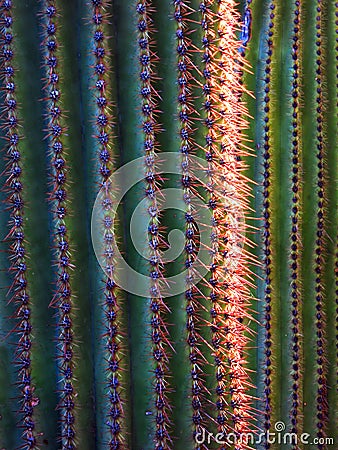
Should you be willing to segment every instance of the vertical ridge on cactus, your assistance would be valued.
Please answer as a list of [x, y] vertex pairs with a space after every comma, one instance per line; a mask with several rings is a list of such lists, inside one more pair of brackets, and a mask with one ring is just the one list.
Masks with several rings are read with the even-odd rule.
[[[240, 79], [245, 63], [239, 52], [240, 44], [234, 35], [238, 29], [239, 16], [232, 1], [219, 2], [217, 12], [212, 11], [212, 3], [204, 3], [200, 5], [202, 16], [201, 24], [203, 31], [203, 71], [204, 83], [202, 87], [206, 114], [205, 155], [208, 165], [208, 177], [207, 190], [209, 197], [208, 205], [212, 213], [211, 236], [211, 277], [208, 283], [212, 305], [210, 309], [211, 345], [216, 368], [216, 420], [219, 432], [224, 435], [233, 429], [237, 437], [248, 431], [250, 414], [250, 398], [247, 393], [249, 383], [244, 361], [245, 349], [247, 344], [245, 319], [250, 317], [247, 310], [248, 290], [248, 273], [246, 267], [248, 256], [242, 247], [246, 241], [245, 211], [247, 207], [248, 187], [242, 174], [244, 167], [241, 156], [248, 154], [244, 144], [242, 130], [247, 126], [245, 118], [246, 109], [241, 99], [244, 89]], [[238, 448], [244, 448], [245, 444], [238, 444]], [[215, 28], [214, 23], [216, 17], [219, 19]], [[239, 149], [242, 140], [244, 150]], [[219, 55], [217, 60], [214, 55]], [[232, 410], [230, 415], [229, 406]]]
[[71, 259], [71, 247], [67, 227], [68, 208], [67, 195], [67, 161], [64, 146], [64, 139], [65, 129], [61, 101], [60, 79], [58, 70], [59, 58], [57, 33], [59, 24], [57, 7], [54, 0], [45, 0], [43, 4], [42, 16], [44, 31], [43, 42], [46, 73], [46, 103], [47, 131], [46, 136], [48, 141], [50, 156], [50, 172], [52, 189], [49, 195], [51, 204], [53, 220], [53, 242], [55, 249], [56, 281], [55, 294], [50, 304], [58, 310], [58, 335], [57, 339], [59, 376], [59, 407], [61, 411], [61, 442], [62, 448], [70, 450], [75, 448], [76, 434], [74, 410], [76, 394], [74, 390], [74, 352], [73, 311], [73, 296], [71, 284], [71, 272], [74, 268]]
[[154, 439], [155, 449], [170, 448], [169, 424], [168, 413], [170, 409], [168, 402], [168, 331], [163, 316], [167, 309], [163, 299], [160, 284], [163, 277], [163, 263], [161, 259], [160, 245], [161, 241], [160, 230], [160, 215], [158, 176], [156, 174], [156, 134], [160, 130], [156, 119], [157, 93], [154, 87], [154, 64], [156, 60], [156, 55], [151, 49], [153, 29], [151, 13], [155, 12], [151, 2], [146, 0], [137, 4], [137, 11], [139, 18], [137, 25], [138, 32], [139, 55], [142, 105], [142, 125], [144, 141], [144, 155], [146, 188], [145, 193], [148, 200], [147, 209], [149, 216], [148, 237], [149, 241], [150, 299], [151, 321], [150, 319], [153, 360], [154, 366], [153, 384], [156, 412], [155, 416], [156, 430]]
[[202, 2], [199, 7], [201, 16], [202, 40], [201, 52], [203, 85], [201, 86], [204, 103], [205, 115], [204, 145], [205, 157], [208, 164], [207, 181], [208, 206], [211, 212], [210, 253], [211, 258], [210, 265], [211, 276], [207, 284], [209, 292], [209, 299], [212, 306], [210, 310], [211, 350], [215, 365], [216, 389], [216, 402], [214, 406], [216, 417], [213, 417], [216, 422], [219, 433], [227, 434], [227, 422], [228, 422], [225, 378], [226, 374], [225, 359], [221, 345], [224, 334], [224, 328], [221, 317], [222, 313], [221, 298], [223, 294], [222, 283], [224, 279], [220, 273], [219, 262], [220, 257], [218, 248], [220, 238], [223, 233], [221, 229], [223, 216], [221, 210], [220, 200], [218, 192], [214, 192], [215, 181], [216, 155], [218, 155], [217, 142], [219, 130], [217, 112], [218, 93], [217, 82], [213, 77], [219, 75], [218, 67], [214, 60], [214, 56], [217, 51], [213, 26], [214, 13], [212, 9], [214, 3], [208, 0], [207, 2]]
[[102, 237], [103, 243], [103, 251], [104, 267], [107, 277], [104, 282], [104, 295], [105, 332], [103, 337], [105, 341], [105, 354], [107, 378], [106, 397], [108, 403], [106, 423], [109, 433], [109, 440], [106, 445], [110, 448], [123, 448], [124, 444], [122, 433], [122, 422], [124, 418], [123, 399], [121, 384], [121, 360], [120, 309], [120, 300], [115, 280], [115, 258], [113, 244], [114, 237], [113, 220], [111, 213], [113, 202], [111, 195], [112, 187], [109, 178], [114, 168], [111, 151], [113, 125], [111, 115], [109, 76], [110, 71], [109, 62], [109, 53], [104, 25], [108, 19], [107, 11], [111, 6], [109, 1], [99, 1], [92, 0], [93, 46], [93, 53], [95, 58], [94, 71], [95, 88], [94, 92], [97, 109], [96, 120], [96, 137], [98, 144], [98, 167], [101, 192], [103, 192], [102, 205], [104, 212]]
[[34, 409], [39, 404], [39, 400], [34, 393], [35, 387], [32, 379], [31, 358], [31, 351], [33, 341], [31, 315], [30, 292], [27, 277], [27, 258], [25, 241], [24, 210], [22, 174], [22, 166], [20, 149], [19, 118], [18, 104], [16, 99], [15, 60], [13, 25], [12, 2], [8, 0], [1, 5], [1, 11], [0, 23], [2, 30], [0, 38], [1, 54], [0, 67], [3, 83], [4, 103], [2, 107], [1, 124], [6, 140], [6, 157], [7, 161], [5, 173], [6, 178], [4, 189], [7, 195], [6, 204], [10, 213], [9, 230], [5, 239], [8, 243], [8, 252], [10, 263], [10, 271], [12, 278], [12, 284], [9, 289], [10, 301], [15, 304], [15, 315], [16, 323], [13, 331], [19, 335], [15, 346], [14, 361], [17, 367], [17, 378], [16, 383], [19, 389], [19, 418], [18, 427], [22, 429], [22, 448], [35, 449], [37, 444], [37, 433], [34, 420]]
[[[246, 236], [248, 228], [244, 221], [248, 210], [248, 201], [249, 191], [248, 180], [241, 174], [244, 170], [243, 156], [247, 155], [248, 151], [245, 147], [245, 137], [242, 131], [247, 128], [247, 109], [242, 99], [242, 95], [245, 89], [241, 82], [241, 72], [246, 69], [246, 63], [243, 56], [239, 54], [239, 44], [235, 35], [240, 20], [233, 1], [219, 2], [218, 17], [220, 18], [217, 33], [219, 37], [218, 47], [220, 54], [220, 108], [219, 114], [223, 119], [220, 128], [221, 137], [220, 150], [220, 164], [224, 166], [224, 171], [220, 178], [224, 200], [225, 227], [224, 234], [220, 236], [224, 243], [221, 247], [221, 253], [223, 257], [222, 265], [224, 272], [224, 315], [225, 337], [224, 341], [229, 369], [229, 380], [230, 404], [232, 409], [230, 430], [232, 428], [237, 436], [245, 435], [250, 429], [249, 420], [254, 416], [251, 407], [251, 399], [247, 392], [250, 383], [246, 365], [247, 337], [245, 333], [247, 329], [244, 321], [251, 318], [248, 310], [249, 304], [249, 272], [247, 268], [249, 257], [243, 245], [251, 246]], [[245, 448], [246, 443], [237, 443], [236, 449]]]
[[[302, 61], [303, 71], [308, 75], [302, 77], [302, 91], [303, 95], [301, 113], [303, 130], [310, 129], [310, 133], [303, 132], [302, 137], [303, 142], [302, 167], [303, 198], [302, 227], [302, 259], [301, 263], [302, 279], [302, 294], [304, 299], [310, 299], [304, 305], [302, 321], [303, 327], [303, 344], [304, 356], [303, 361], [304, 371], [309, 377], [303, 377], [303, 400], [304, 404], [303, 411], [303, 429], [314, 429], [316, 413], [316, 397], [314, 393], [314, 380], [316, 368], [316, 356], [315, 301], [315, 273], [312, 269], [314, 262], [314, 252], [316, 236], [316, 222], [317, 194], [313, 186], [316, 182], [317, 171], [316, 148], [316, 139], [314, 123], [316, 122], [316, 108], [315, 97], [316, 89], [315, 58], [316, 46], [315, 41], [316, 37], [314, 32], [315, 28], [316, 5], [312, 2], [303, 2], [301, 21], [302, 39], [304, 43]], [[305, 149], [312, 149], [306, 152]]]
[[300, 276], [300, 262], [299, 253], [300, 251], [298, 243], [300, 235], [299, 230], [300, 219], [299, 214], [301, 207], [299, 195], [300, 191], [300, 165], [301, 151], [299, 139], [300, 121], [299, 114], [299, 101], [300, 97], [299, 84], [300, 63], [299, 59], [300, 43], [300, 27], [301, 7], [300, 2], [296, 0], [294, 4], [293, 16], [294, 20], [292, 51], [293, 66], [292, 99], [292, 126], [293, 130], [292, 135], [292, 193], [291, 222], [292, 220], [290, 253], [291, 259], [291, 295], [292, 307], [291, 318], [292, 340], [292, 402], [291, 413], [292, 433], [298, 434], [301, 417], [300, 375], [301, 373], [301, 338], [300, 319], [301, 313], [299, 280]]

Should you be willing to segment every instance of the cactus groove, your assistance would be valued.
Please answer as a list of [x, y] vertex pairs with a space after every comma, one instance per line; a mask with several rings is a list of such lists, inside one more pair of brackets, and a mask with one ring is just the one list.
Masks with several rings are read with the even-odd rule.
[[[0, 445], [1, 449], [162, 450], [328, 449], [337, 447], [338, 369], [338, 136], [338, 2], [325, 0], [57, 0], [0, 0], [1, 203], [0, 224]], [[129, 285], [121, 285], [120, 268], [123, 261]], [[127, 174], [120, 184], [112, 175], [122, 168]], [[182, 274], [181, 292], [171, 280]], [[167, 206], [169, 193], [175, 192], [175, 206]], [[307, 433], [311, 445], [300, 442], [301, 433]], [[126, 163], [138, 161], [137, 175]]]

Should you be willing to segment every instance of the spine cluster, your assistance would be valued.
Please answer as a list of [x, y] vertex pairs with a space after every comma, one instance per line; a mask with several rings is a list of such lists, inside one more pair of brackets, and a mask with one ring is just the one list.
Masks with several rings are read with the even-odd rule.
[[168, 389], [167, 373], [168, 369], [168, 358], [166, 350], [168, 344], [167, 331], [163, 316], [167, 308], [161, 296], [161, 289], [160, 282], [162, 278], [163, 264], [161, 260], [160, 241], [160, 211], [158, 199], [158, 183], [156, 175], [156, 134], [159, 130], [156, 118], [156, 103], [157, 93], [154, 87], [154, 63], [157, 58], [151, 48], [152, 22], [150, 14], [153, 10], [151, 2], [146, 0], [137, 4], [138, 21], [137, 25], [138, 37], [140, 71], [139, 76], [141, 86], [140, 90], [142, 118], [142, 130], [144, 138], [143, 143], [144, 147], [145, 179], [146, 184], [145, 193], [148, 203], [149, 226], [148, 226], [150, 278], [150, 299], [152, 354], [154, 365], [154, 386], [156, 417], [155, 415], [156, 429], [154, 441], [156, 450], [168, 449], [170, 445], [168, 412], [169, 406], [167, 397]]
[[46, 78], [46, 86], [45, 90], [47, 107], [46, 115], [47, 125], [47, 135], [50, 158], [50, 171], [51, 185], [50, 200], [52, 207], [52, 214], [54, 227], [53, 232], [55, 251], [56, 281], [55, 294], [51, 304], [58, 309], [58, 326], [59, 334], [57, 340], [60, 377], [60, 385], [61, 433], [62, 449], [67, 450], [72, 450], [76, 448], [75, 439], [75, 417], [74, 413], [75, 403], [74, 380], [74, 338], [72, 312], [73, 306], [73, 295], [71, 289], [71, 274], [73, 267], [71, 262], [70, 245], [66, 221], [68, 214], [67, 187], [67, 164], [64, 145], [65, 128], [63, 124], [63, 114], [61, 104], [61, 97], [59, 67], [59, 44], [57, 39], [58, 15], [55, 0], [45, 0], [43, 4], [42, 17], [44, 28], [44, 39], [42, 44], [45, 56]]
[[20, 149], [20, 142], [22, 138], [19, 133], [18, 105], [16, 97], [15, 64], [12, 5], [12, 0], [3, 0], [0, 7], [0, 22], [1, 26], [0, 45], [0, 68], [2, 86], [1, 125], [6, 140], [5, 157], [7, 161], [5, 173], [6, 179], [4, 189], [7, 195], [6, 205], [10, 215], [9, 224], [9, 230], [5, 240], [9, 243], [10, 272], [13, 280], [10, 288], [11, 300], [16, 305], [15, 317], [17, 321], [15, 329], [18, 336], [15, 351], [15, 361], [18, 367], [16, 384], [18, 385], [20, 396], [19, 425], [22, 430], [22, 436], [23, 444], [21, 448], [28, 449], [37, 449], [37, 443], [34, 417], [34, 409], [39, 403], [39, 399], [35, 396], [31, 373], [31, 358], [32, 336], [31, 311], [29, 289], [27, 278], [26, 249], [25, 244], [24, 225], [23, 172]]
[[104, 212], [103, 227], [103, 254], [105, 266], [105, 271], [108, 275], [104, 283], [104, 299], [105, 325], [106, 331], [104, 337], [106, 341], [107, 380], [108, 402], [109, 402], [107, 424], [110, 435], [108, 445], [110, 449], [123, 448], [124, 443], [121, 433], [121, 422], [123, 415], [121, 392], [121, 350], [119, 328], [119, 320], [120, 310], [118, 302], [117, 286], [114, 280], [115, 264], [113, 243], [115, 239], [111, 212], [113, 204], [111, 196], [112, 188], [109, 178], [113, 170], [112, 149], [112, 129], [111, 106], [109, 100], [109, 81], [108, 76], [110, 72], [107, 39], [104, 26], [108, 19], [106, 11], [110, 5], [110, 1], [104, 0], [92, 0], [92, 13], [93, 35], [92, 44], [95, 61], [93, 69], [95, 82], [94, 92], [97, 109], [96, 120], [96, 138], [98, 146], [98, 162], [99, 172], [98, 176], [101, 190], [104, 194], [102, 198], [102, 207]]

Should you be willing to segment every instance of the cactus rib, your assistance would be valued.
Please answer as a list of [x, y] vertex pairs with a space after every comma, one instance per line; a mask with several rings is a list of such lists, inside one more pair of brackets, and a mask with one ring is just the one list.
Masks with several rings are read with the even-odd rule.
[[148, 234], [150, 253], [149, 259], [150, 273], [150, 293], [151, 301], [150, 305], [151, 315], [150, 324], [151, 328], [152, 354], [154, 365], [154, 386], [156, 417], [156, 430], [154, 440], [156, 450], [169, 448], [171, 440], [169, 433], [169, 420], [168, 416], [169, 408], [167, 395], [168, 391], [168, 355], [167, 351], [168, 331], [163, 316], [168, 309], [161, 296], [161, 290], [160, 281], [162, 277], [163, 264], [161, 260], [160, 245], [161, 240], [159, 227], [160, 223], [158, 195], [158, 181], [156, 177], [156, 134], [159, 130], [156, 120], [156, 99], [157, 93], [153, 86], [155, 54], [151, 49], [152, 24], [151, 13], [155, 12], [150, 1], [145, 1], [136, 5], [139, 18], [137, 25], [138, 35], [140, 72], [142, 104], [142, 127], [144, 139], [146, 195], [148, 199], [148, 209], [149, 219]]
[[[243, 131], [248, 126], [246, 118], [248, 113], [242, 97], [244, 87], [241, 78], [247, 64], [239, 50], [240, 43], [235, 36], [240, 24], [239, 14], [235, 8], [235, 2], [229, 0], [219, 2], [218, 15], [219, 19], [217, 33], [219, 37], [218, 47], [220, 55], [219, 63], [220, 71], [219, 85], [220, 89], [219, 97], [220, 101], [220, 149], [219, 160], [222, 167], [220, 181], [224, 198], [224, 234], [220, 235], [221, 240], [220, 251], [223, 259], [222, 263], [224, 274], [223, 306], [224, 314], [224, 340], [222, 344], [225, 348], [225, 352], [229, 367], [229, 387], [232, 424], [230, 426], [238, 437], [246, 434], [249, 430], [249, 423], [254, 415], [251, 406], [251, 398], [247, 393], [250, 383], [246, 365], [246, 349], [248, 341], [248, 329], [245, 323], [246, 319], [251, 319], [249, 312], [249, 300], [250, 274], [247, 264], [252, 257], [244, 247], [250, 248], [252, 244], [246, 237], [248, 226], [245, 222], [248, 206], [248, 200], [250, 193], [250, 185], [243, 173], [246, 167], [242, 157], [251, 153], [246, 147]], [[245, 442], [239, 441], [235, 446], [237, 450], [248, 447]]]
[[[205, 102], [206, 118], [204, 122], [207, 129], [205, 155], [209, 167], [207, 189], [209, 196], [208, 205], [212, 213], [211, 252], [210, 278], [208, 284], [212, 306], [210, 310], [211, 345], [216, 367], [216, 406], [218, 431], [224, 435], [231, 429], [239, 436], [247, 431], [249, 417], [251, 418], [250, 398], [246, 392], [250, 384], [245, 366], [245, 348], [247, 343], [245, 319], [250, 317], [247, 310], [248, 297], [249, 273], [245, 267], [246, 260], [250, 257], [243, 248], [245, 243], [250, 244], [245, 237], [247, 227], [244, 220], [249, 190], [246, 179], [243, 174], [244, 166], [242, 156], [248, 154], [241, 131], [247, 127], [245, 116], [247, 112], [241, 97], [244, 90], [241, 80], [241, 74], [246, 64], [239, 52], [240, 43], [235, 36], [239, 26], [239, 15], [233, 1], [219, 1], [217, 14], [212, 11], [212, 1], [200, 5], [202, 16], [203, 70], [204, 84], [202, 88]], [[245, 443], [237, 443], [236, 448], [244, 448]], [[226, 397], [230, 393], [230, 406]], [[219, 18], [215, 29], [215, 17]], [[239, 149], [242, 141], [243, 147]]]
[[6, 203], [10, 212], [9, 231], [6, 237], [9, 247], [10, 270], [13, 281], [9, 291], [12, 296], [11, 300], [16, 306], [15, 316], [17, 323], [14, 329], [18, 335], [15, 352], [15, 360], [18, 367], [17, 383], [20, 393], [19, 426], [22, 430], [22, 449], [37, 449], [37, 435], [33, 416], [35, 407], [39, 404], [39, 400], [34, 394], [35, 387], [32, 380], [31, 359], [32, 337], [31, 311], [29, 289], [26, 273], [27, 269], [26, 260], [27, 259], [24, 236], [24, 203], [22, 194], [24, 187], [22, 181], [23, 171], [21, 161], [18, 110], [18, 106], [16, 98], [15, 69], [15, 56], [13, 48], [14, 42], [13, 27], [13, 10], [11, 1], [3, 1], [1, 7], [1, 16], [0, 21], [2, 29], [1, 36], [1, 73], [4, 83], [3, 89], [5, 96], [1, 118], [6, 140], [7, 163], [5, 172], [6, 178], [4, 189], [7, 193]]
[[58, 50], [57, 30], [59, 23], [55, 0], [45, 0], [43, 4], [42, 18], [44, 29], [44, 36], [43, 45], [45, 52], [46, 79], [47, 123], [47, 136], [50, 155], [50, 174], [52, 182], [52, 189], [50, 195], [50, 200], [52, 208], [54, 243], [55, 247], [56, 281], [56, 291], [50, 305], [58, 309], [58, 326], [59, 334], [57, 338], [60, 376], [59, 381], [61, 385], [59, 407], [61, 411], [61, 443], [63, 450], [70, 450], [75, 448], [75, 418], [74, 411], [75, 405], [74, 378], [74, 359], [73, 355], [74, 337], [72, 322], [73, 294], [71, 290], [71, 272], [74, 268], [70, 255], [70, 245], [66, 221], [68, 214], [67, 205], [67, 164], [63, 139], [65, 132], [61, 102], [60, 80], [58, 70], [59, 59]]
[[113, 125], [110, 111], [109, 96], [109, 81], [108, 76], [110, 72], [108, 53], [107, 39], [103, 27], [108, 19], [106, 11], [112, 6], [110, 1], [104, 1], [92, 0], [92, 21], [94, 26], [93, 35], [93, 51], [95, 59], [94, 67], [95, 87], [94, 91], [97, 108], [96, 121], [96, 137], [98, 144], [98, 161], [100, 185], [101, 190], [104, 194], [102, 200], [102, 206], [104, 210], [103, 229], [103, 252], [105, 271], [108, 275], [104, 283], [104, 303], [105, 327], [106, 331], [104, 335], [105, 343], [105, 354], [107, 378], [107, 400], [109, 404], [106, 423], [109, 431], [109, 440], [107, 444], [109, 448], [124, 448], [124, 442], [121, 432], [121, 421], [124, 415], [121, 394], [121, 352], [119, 323], [120, 315], [117, 286], [114, 280], [115, 263], [113, 246], [114, 232], [112, 226], [113, 222], [110, 213], [112, 208], [111, 187], [109, 178], [112, 172], [113, 164], [111, 151], [112, 131]]
[[210, 267], [211, 275], [207, 285], [209, 292], [209, 299], [211, 304], [210, 313], [211, 347], [212, 356], [215, 363], [216, 391], [216, 398], [214, 406], [217, 415], [216, 420], [219, 433], [227, 434], [228, 404], [226, 397], [226, 376], [227, 370], [221, 344], [224, 332], [222, 324], [222, 306], [220, 298], [222, 294], [222, 277], [219, 264], [220, 255], [218, 251], [222, 218], [220, 210], [220, 199], [218, 193], [214, 192], [215, 180], [218, 131], [218, 117], [216, 106], [218, 95], [216, 88], [218, 82], [211, 78], [213, 73], [218, 74], [217, 66], [214, 60], [214, 56], [217, 50], [215, 42], [215, 32], [213, 28], [214, 13], [212, 9], [213, 1], [208, 0], [200, 4], [202, 36], [202, 73], [203, 79], [202, 92], [204, 103], [205, 117], [203, 121], [206, 127], [205, 136], [205, 158], [208, 164], [208, 181], [207, 185], [208, 205], [212, 215], [210, 241], [210, 252], [211, 258]]

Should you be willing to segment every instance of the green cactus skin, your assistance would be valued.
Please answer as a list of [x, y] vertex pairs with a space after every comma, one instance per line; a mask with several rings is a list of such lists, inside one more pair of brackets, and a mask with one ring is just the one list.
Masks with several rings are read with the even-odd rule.
[[[2, 153], [0, 165], [1, 181], [0, 246], [0, 447], [4, 449], [182, 449], [244, 449], [245, 445], [198, 444], [194, 438], [204, 427], [208, 432], [275, 431], [275, 423], [282, 420], [287, 432], [335, 439], [335, 443], [272, 443], [264, 439], [254, 449], [328, 449], [337, 447], [338, 375], [338, 279], [337, 206], [338, 166], [337, 117], [338, 109], [338, 3], [330, 0], [271, 0], [223, 1], [49, 0], [41, 1], [1, 0], [0, 83]], [[105, 274], [95, 257], [90, 234], [91, 213], [97, 195], [115, 169], [140, 156], [144, 161], [144, 179], [125, 194], [114, 230], [108, 220], [102, 223], [101, 242]], [[208, 247], [211, 252], [208, 274], [196, 286], [187, 278], [184, 292], [165, 299], [163, 279], [186, 268], [193, 276], [196, 254], [189, 249], [200, 245], [190, 216], [195, 212], [183, 198], [197, 195], [214, 218]], [[137, 205], [146, 198], [149, 206], [159, 205], [166, 188], [180, 188], [183, 211], [166, 210], [151, 217], [146, 207], [137, 225], [139, 241], [166, 240], [171, 229], [184, 233], [182, 254], [168, 265], [150, 259], [161, 255], [155, 245], [147, 247], [148, 257], [140, 256], [132, 241], [128, 224]], [[112, 233], [130, 265], [149, 277], [149, 292], [142, 298], [117, 287], [114, 270], [118, 263], [112, 251]], [[177, 174], [155, 174], [162, 152], [173, 152], [183, 164]], [[200, 185], [192, 181], [195, 174], [189, 157], [196, 154], [209, 164], [208, 182]], [[236, 272], [226, 256], [239, 247], [245, 246]], [[224, 223], [236, 217], [239, 198], [243, 209], [236, 231]], [[105, 216], [113, 215], [109, 202], [115, 196], [107, 190]], [[233, 101], [230, 116], [222, 113], [226, 102], [220, 94]], [[19, 143], [9, 146], [8, 136], [19, 133]], [[232, 159], [234, 173], [223, 165], [223, 157]], [[30, 302], [23, 307], [17, 299], [27, 292]], [[246, 28], [239, 19], [247, 13], [252, 21]], [[67, 224], [67, 234], [56, 234], [57, 226]], [[235, 292], [240, 292], [238, 303], [227, 301]], [[62, 142], [62, 152], [55, 154], [54, 142]], [[23, 223], [14, 224], [12, 215], [25, 217]], [[55, 207], [68, 206], [62, 219]], [[18, 162], [12, 152], [17, 149], [22, 155]], [[25, 240], [12, 233], [24, 230]], [[15, 177], [11, 171], [18, 166], [22, 171]], [[62, 299], [60, 294], [69, 288], [71, 293]], [[8, 100], [18, 101], [11, 111]], [[68, 240], [69, 250], [58, 246]], [[28, 319], [22, 312], [30, 308]]]

